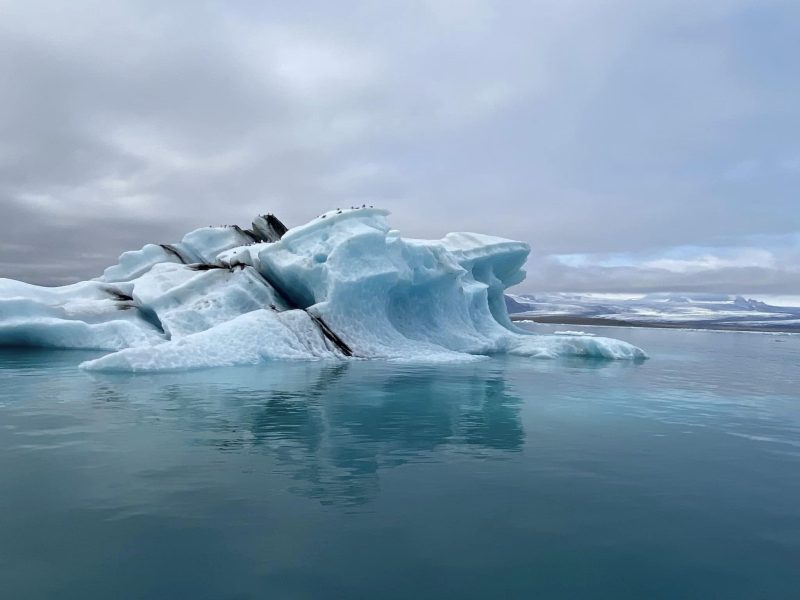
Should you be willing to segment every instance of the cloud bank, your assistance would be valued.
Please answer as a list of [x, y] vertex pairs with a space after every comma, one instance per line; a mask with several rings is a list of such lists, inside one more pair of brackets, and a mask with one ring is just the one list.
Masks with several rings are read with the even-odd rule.
[[800, 220], [796, 190], [800, 179], [800, 80], [793, 75], [800, 48], [800, 7], [796, 2], [765, 0], [651, 0], [534, 2], [419, 0], [401, 3], [341, 2], [204, 2], [0, 0], [0, 207], [0, 275], [53, 285], [96, 275], [122, 251], [149, 241], [174, 240], [195, 226], [247, 222], [256, 212], [273, 211], [289, 224], [298, 224], [332, 207], [368, 203], [392, 209], [396, 226], [409, 236], [431, 237], [453, 230], [485, 231], [528, 241], [535, 249], [524, 291], [670, 289], [797, 293]]

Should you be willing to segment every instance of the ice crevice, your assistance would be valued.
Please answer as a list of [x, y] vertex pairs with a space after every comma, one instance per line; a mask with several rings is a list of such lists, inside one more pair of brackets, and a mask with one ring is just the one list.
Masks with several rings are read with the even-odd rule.
[[251, 364], [270, 359], [305, 360], [358, 358], [403, 361], [465, 361], [502, 353], [541, 358], [580, 356], [608, 359], [645, 359], [643, 350], [622, 341], [593, 336], [531, 334], [514, 326], [507, 315], [503, 291], [525, 279], [523, 267], [530, 250], [526, 243], [473, 233], [452, 233], [439, 240], [405, 239], [388, 225], [388, 211], [370, 208], [331, 211], [301, 226], [288, 229], [273, 215], [259, 216], [249, 230], [236, 226], [203, 228], [190, 232], [177, 244], [147, 244], [141, 250], [125, 253], [98, 278], [61, 287], [42, 287], [0, 278], [0, 345], [15, 345], [109, 350], [108, 354], [82, 364], [89, 370], [151, 371]]

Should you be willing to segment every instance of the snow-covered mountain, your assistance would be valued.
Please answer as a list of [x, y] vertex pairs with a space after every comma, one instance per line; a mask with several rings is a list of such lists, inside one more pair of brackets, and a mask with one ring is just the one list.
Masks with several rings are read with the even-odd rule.
[[645, 324], [732, 329], [777, 330], [800, 330], [800, 307], [775, 306], [762, 301], [741, 296], [717, 294], [656, 293], [643, 295], [546, 293], [531, 295], [506, 295], [507, 311], [518, 319], [523, 317], [544, 318], [550, 321], [584, 319], [597, 319], [641, 325]]
[[254, 363], [268, 358], [305, 359], [377, 358], [418, 361], [467, 360], [483, 355], [506, 353], [535, 357], [590, 356], [609, 358], [644, 358], [642, 350], [621, 341], [595, 337], [545, 336], [523, 331], [511, 324], [504, 302], [503, 290], [522, 281], [529, 247], [521, 242], [471, 233], [452, 233], [437, 241], [404, 239], [388, 225], [386, 210], [364, 208], [329, 212], [300, 227], [287, 230], [274, 216], [259, 217], [247, 231], [238, 227], [203, 228], [187, 234], [178, 244], [153, 245], [125, 254], [99, 278], [58, 288], [39, 287], [12, 280], [0, 280], [0, 344], [112, 350], [111, 354], [83, 364], [86, 369], [135, 370], [180, 369]]

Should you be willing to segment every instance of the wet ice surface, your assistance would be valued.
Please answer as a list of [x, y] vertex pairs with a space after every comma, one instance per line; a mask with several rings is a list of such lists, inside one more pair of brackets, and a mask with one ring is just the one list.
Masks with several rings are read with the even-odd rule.
[[643, 363], [564, 359], [541, 361], [509, 356], [464, 364], [420, 365], [377, 361], [297, 363], [275, 361], [255, 366], [148, 375], [92, 374], [75, 368], [90, 352], [0, 351], [0, 511], [0, 579], [9, 598], [497, 597], [717, 598], [792, 597], [800, 580], [800, 454], [800, 336], [586, 328], [649, 348], [654, 358]]

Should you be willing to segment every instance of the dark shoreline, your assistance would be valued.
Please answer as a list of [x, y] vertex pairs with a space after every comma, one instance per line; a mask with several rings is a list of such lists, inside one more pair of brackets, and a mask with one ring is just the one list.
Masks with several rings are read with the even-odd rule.
[[620, 319], [596, 317], [587, 317], [568, 315], [537, 315], [515, 314], [510, 316], [512, 321], [532, 321], [543, 324], [581, 325], [594, 326], [621, 327], [680, 329], [694, 329], [718, 331], [782, 333], [800, 333], [800, 326], [795, 325], [783, 326], [778, 322], [773, 326], [767, 326], [763, 327], [740, 325], [734, 323], [690, 322], [671, 323], [647, 321], [628, 321]]

